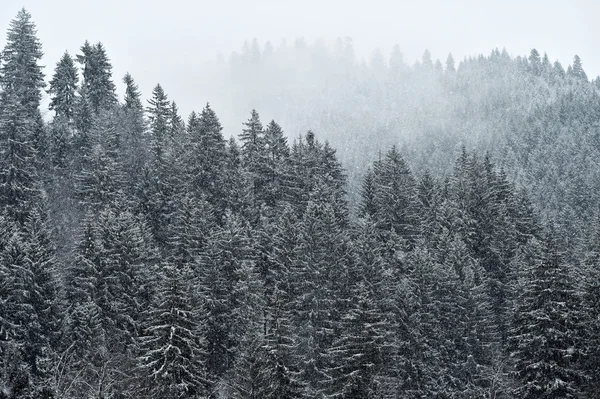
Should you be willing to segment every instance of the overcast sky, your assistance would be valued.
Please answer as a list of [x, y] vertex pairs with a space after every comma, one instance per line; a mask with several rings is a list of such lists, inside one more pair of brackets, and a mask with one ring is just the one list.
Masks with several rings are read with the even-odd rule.
[[[65, 50], [75, 54], [86, 38], [92, 42], [102, 41], [114, 66], [115, 80], [119, 80], [128, 70], [138, 82], [146, 99], [155, 83], [161, 82], [172, 99], [177, 100], [184, 112], [200, 108], [208, 99], [202, 96], [201, 88], [194, 84], [194, 72], [205, 58], [214, 58], [217, 51], [227, 55], [233, 50], [239, 50], [244, 40], [256, 37], [261, 44], [268, 40], [276, 44], [283, 38], [290, 40], [301, 36], [310, 41], [316, 38], [331, 40], [346, 36], [352, 36], [358, 55], [368, 56], [377, 46], [387, 55], [395, 43], [399, 44], [410, 64], [422, 55], [424, 49], [429, 49], [433, 58], [445, 59], [450, 51], [458, 61], [467, 55], [488, 54], [492, 48], [506, 48], [511, 55], [526, 55], [532, 47], [547, 52], [551, 60], [559, 59], [565, 66], [571, 62], [574, 54], [581, 56], [588, 77], [600, 75], [600, 53], [598, 16], [600, 12], [600, 0], [539, 0], [406, 1], [308, 0], [254, 0], [250, 1], [206, 0], [185, 1], [181, 0], [0, 0], [0, 31], [5, 32], [9, 22], [23, 6], [32, 13], [45, 54], [46, 74], [51, 74], [55, 64]], [[0, 45], [4, 46], [5, 36], [1, 34]]]

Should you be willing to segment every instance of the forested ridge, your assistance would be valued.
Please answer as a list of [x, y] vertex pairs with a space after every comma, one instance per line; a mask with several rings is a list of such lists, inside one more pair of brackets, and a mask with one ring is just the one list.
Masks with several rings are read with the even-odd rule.
[[[364, 68], [374, 77], [397, 76], [396, 86], [386, 80], [384, 93], [407, 96], [400, 88], [418, 84], [419, 101], [381, 100], [381, 137], [348, 128], [343, 163], [332, 145], [322, 138], [323, 116], [314, 115], [315, 129], [290, 140], [278, 122], [263, 123], [254, 109], [234, 137], [227, 139], [217, 114], [208, 103], [184, 120], [160, 84], [145, 101], [131, 74], [115, 84], [106, 48], [100, 43], [85, 42], [74, 57], [65, 51], [47, 85], [40, 64], [43, 54], [30, 13], [22, 9], [11, 23], [0, 62], [0, 398], [595, 398], [600, 387], [600, 217], [596, 217], [597, 195], [598, 80], [589, 82], [578, 57], [567, 71], [533, 51], [529, 57], [512, 59], [504, 52], [465, 61], [456, 69], [450, 56], [445, 68], [426, 60], [412, 68], [393, 62], [377, 75], [373, 65]], [[415, 118], [405, 126], [422, 128], [412, 141], [396, 143], [391, 135], [400, 122], [393, 114]], [[44, 89], [50, 96], [51, 121], [42, 119], [40, 105]], [[421, 107], [431, 99], [449, 100], [443, 107]], [[370, 121], [373, 102], [355, 117]], [[343, 84], [322, 96], [328, 101], [331, 94], [355, 87]], [[126, 87], [124, 99], [116, 97], [117, 84]], [[324, 107], [330, 118], [347, 113]], [[445, 122], [459, 120], [463, 123], [440, 129]], [[372, 157], [363, 171], [360, 161]]]

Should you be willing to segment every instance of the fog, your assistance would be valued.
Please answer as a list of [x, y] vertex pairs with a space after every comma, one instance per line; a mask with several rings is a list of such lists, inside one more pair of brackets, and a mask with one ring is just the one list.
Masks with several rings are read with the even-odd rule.
[[[488, 55], [493, 48], [506, 49], [511, 56], [527, 55], [532, 48], [548, 53], [551, 61], [560, 60], [565, 66], [571, 62], [574, 54], [580, 55], [590, 79], [600, 73], [600, 56], [597, 50], [597, 25], [595, 18], [600, 11], [600, 3], [593, 1], [437, 1], [402, 2], [380, 1], [361, 2], [308, 0], [301, 2], [260, 0], [251, 2], [239, 1], [198, 2], [175, 0], [167, 2], [106, 0], [101, 2], [66, 0], [2, 0], [0, 4], [0, 26], [5, 27], [23, 5], [32, 13], [45, 54], [46, 75], [48, 80], [55, 64], [66, 49], [74, 56], [85, 39], [104, 43], [113, 65], [116, 82], [129, 71], [139, 84], [144, 97], [148, 98], [154, 85], [159, 81], [171, 99], [176, 100], [184, 116], [211, 100], [217, 108], [229, 106], [218, 96], [231, 88], [224, 85], [217, 94], [205, 72], [205, 63], [221, 54], [226, 60], [233, 51], [241, 49], [244, 41], [256, 38], [261, 47], [269, 40], [276, 47], [284, 38], [289, 43], [302, 36], [309, 44], [320, 38], [331, 45], [337, 37], [351, 37], [357, 57], [368, 59], [377, 47], [387, 56], [397, 43], [405, 57], [405, 62], [411, 66], [428, 48], [434, 60], [439, 57], [443, 62], [450, 51], [458, 62], [466, 56]], [[240, 120], [229, 120], [223, 114], [225, 127], [240, 126]], [[123, 84], [118, 84], [119, 95], [123, 90]], [[0, 46], [4, 45], [4, 37], [0, 37]], [[239, 133], [228, 130], [227, 135]]]
[[597, 47], [599, 4], [590, 2], [447, 1], [403, 3], [322, 1], [184, 2], [0, 0], [0, 27], [8, 31], [0, 62], [0, 399], [37, 398], [195, 398], [596, 398], [600, 388], [600, 63]]

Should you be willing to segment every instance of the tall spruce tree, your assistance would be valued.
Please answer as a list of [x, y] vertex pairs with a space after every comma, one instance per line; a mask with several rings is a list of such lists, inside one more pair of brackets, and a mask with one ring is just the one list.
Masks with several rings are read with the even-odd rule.
[[65, 52], [57, 64], [52, 80], [50, 82], [48, 92], [51, 96], [51, 101], [48, 109], [54, 110], [56, 114], [56, 118], [64, 118], [68, 121], [72, 120], [75, 114], [76, 99], [76, 95], [79, 77], [77, 69], [73, 60], [69, 53]]
[[207, 393], [207, 384], [203, 335], [199, 321], [199, 316], [202, 312], [202, 304], [197, 302], [194, 296], [192, 286], [193, 280], [191, 272], [188, 267], [180, 268], [167, 262], [161, 265], [161, 277], [155, 301], [148, 311], [145, 319], [147, 320], [141, 340], [141, 353], [138, 359], [141, 376], [141, 392], [144, 397], [152, 398], [157, 397], [168, 399], [205, 397]]
[[534, 264], [526, 273], [523, 287], [517, 299], [513, 326], [510, 332], [511, 356], [515, 365], [515, 374], [518, 384], [515, 395], [522, 398], [574, 398], [581, 397], [586, 376], [583, 371], [584, 350], [582, 338], [581, 308], [578, 296], [575, 290], [572, 273], [564, 262], [554, 233], [550, 231], [544, 239]]
[[41, 97], [41, 90], [45, 85], [42, 69], [38, 63], [42, 56], [41, 44], [37, 38], [35, 25], [31, 20], [31, 15], [23, 8], [11, 22], [7, 35], [6, 45], [2, 52], [0, 68], [0, 203], [9, 210], [9, 213], [21, 223], [26, 222], [27, 210], [37, 193], [36, 148], [37, 139], [41, 134], [40, 124], [41, 118], [39, 108]]
[[264, 134], [263, 126], [260, 120], [260, 117], [257, 111], [253, 109], [250, 118], [244, 124], [245, 127], [239, 137], [241, 144], [242, 165], [248, 173], [252, 189], [253, 203], [253, 208], [258, 210], [264, 202], [264, 179], [263, 170], [265, 163], [265, 159], [266, 155], [265, 151]]
[[92, 111], [96, 114], [103, 110], [109, 110], [118, 102], [115, 93], [116, 88], [112, 80], [112, 68], [104, 47], [100, 42], [92, 46], [87, 40], [81, 48], [81, 54], [77, 55], [78, 62], [82, 65], [83, 69], [82, 73], [83, 77], [81, 96], [85, 96], [87, 102]]

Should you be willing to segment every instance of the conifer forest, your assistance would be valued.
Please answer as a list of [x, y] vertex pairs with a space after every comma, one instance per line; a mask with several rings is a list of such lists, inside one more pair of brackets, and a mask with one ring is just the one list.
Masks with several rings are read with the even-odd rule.
[[[496, 49], [485, 55], [434, 62], [427, 50], [416, 64], [408, 65], [397, 46], [388, 57], [376, 52], [370, 61], [359, 61], [348, 38], [330, 45], [300, 41], [276, 46], [247, 42], [240, 51], [214, 62], [208, 74], [216, 87], [228, 80], [231, 109], [220, 110], [203, 101], [186, 117], [159, 83], [144, 96], [133, 78], [143, 70], [113, 77], [109, 48], [81, 37], [81, 47], [67, 50], [48, 76], [43, 72], [43, 49], [32, 14], [22, 8], [6, 29], [6, 43], [0, 54], [0, 399], [246, 398], [250, 399], [339, 398], [533, 399], [598, 398], [600, 394], [600, 80], [588, 77], [577, 54], [566, 66], [535, 49], [521, 57]], [[223, 127], [219, 114], [242, 116], [233, 129]], [[261, 108], [277, 120], [261, 120]]]

